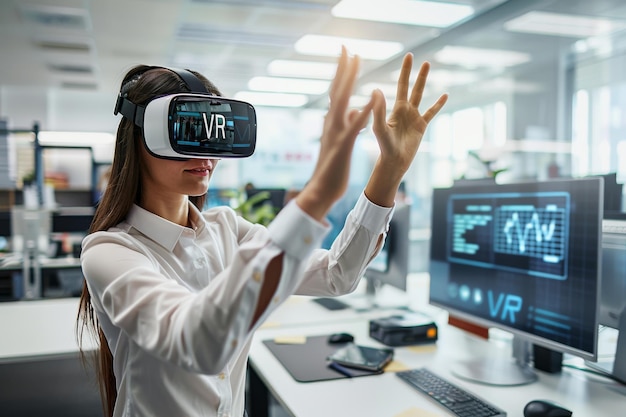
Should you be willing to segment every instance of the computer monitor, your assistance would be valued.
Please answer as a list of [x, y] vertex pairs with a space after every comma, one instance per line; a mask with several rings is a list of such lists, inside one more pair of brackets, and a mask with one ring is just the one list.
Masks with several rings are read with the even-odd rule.
[[383, 247], [379, 253], [372, 261], [365, 272], [365, 278], [367, 281], [367, 293], [374, 297], [376, 296], [376, 292], [384, 285], [389, 285], [406, 292], [406, 283], [408, 272], [408, 264], [410, 217], [410, 205], [398, 204], [395, 209], [392, 217], [390, 221], [389, 230]]
[[207, 196], [204, 208], [205, 209], [222, 206], [229, 206], [231, 207], [236, 204], [239, 191], [235, 188], [212, 188], [210, 187], [207, 192]]
[[606, 218], [621, 213], [623, 209], [622, 205], [623, 193], [623, 184], [618, 182], [616, 173], [610, 173], [596, 176], [604, 179], [604, 217]]
[[11, 235], [11, 215], [10, 211], [0, 211], [0, 236], [3, 237], [10, 237]]
[[493, 184], [435, 189], [433, 195], [432, 225], [430, 259], [430, 303], [446, 310], [452, 315], [480, 326], [505, 330], [514, 335], [513, 356], [498, 363], [493, 357], [482, 363], [479, 359], [459, 363], [454, 367], [456, 376], [490, 384], [517, 385], [532, 382], [537, 376], [530, 366], [532, 345], [562, 354], [569, 353], [592, 361], [597, 358], [598, 314], [600, 291], [601, 243], [603, 203], [603, 181], [600, 177], [511, 184]]
[[407, 300], [398, 298], [396, 294], [388, 298], [381, 295], [382, 289], [386, 286], [394, 287], [402, 291], [406, 291], [408, 271], [409, 267], [408, 263], [410, 219], [410, 205], [398, 204], [394, 210], [385, 242], [379, 253], [371, 262], [364, 274], [363, 278], [366, 283], [366, 293], [355, 293], [342, 296], [340, 301], [330, 298], [316, 298], [315, 300], [325, 307], [331, 309], [351, 308], [358, 311], [368, 311], [374, 309], [390, 308], [394, 309], [407, 307]]
[[602, 276], [599, 324], [617, 329], [619, 326], [619, 319], [621, 314], [626, 308], [626, 212], [619, 216], [613, 216], [609, 219], [605, 218], [602, 223], [603, 232], [602, 237]]
[[609, 218], [604, 218], [602, 224], [603, 231], [602, 238], [602, 271], [599, 322], [602, 332], [607, 332], [608, 336], [603, 334], [600, 338], [598, 361], [586, 361], [587, 365], [597, 370], [605, 373], [626, 384], [626, 213], [615, 214]]
[[52, 213], [52, 222], [51, 231], [54, 233], [68, 233], [87, 234], [90, 228], [93, 218], [95, 210], [93, 207], [67, 207], [54, 210]]

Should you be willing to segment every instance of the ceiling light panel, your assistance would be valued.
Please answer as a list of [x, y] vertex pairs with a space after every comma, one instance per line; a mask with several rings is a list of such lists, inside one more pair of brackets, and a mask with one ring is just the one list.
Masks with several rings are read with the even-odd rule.
[[532, 11], [504, 23], [504, 28], [509, 31], [516, 32], [583, 38], [595, 36], [607, 35], [622, 29], [626, 28], [626, 24], [622, 21], [618, 21], [609, 19], [585, 16], [553, 13], [549, 12]]
[[467, 68], [503, 68], [512, 67], [530, 61], [531, 57], [529, 54], [510, 50], [490, 49], [475, 48], [458, 46], [446, 46], [434, 54], [434, 59], [440, 63], [450, 65], [458, 65]]
[[331, 63], [308, 61], [286, 60], [274, 60], [268, 64], [267, 70], [268, 74], [273, 76], [288, 77], [312, 78], [319, 79], [332, 79], [335, 74], [337, 65], [335, 63]]
[[248, 91], [241, 91], [236, 93], [234, 97], [235, 99], [251, 103], [254, 106], [290, 107], [301, 107], [308, 103], [308, 96], [301, 94], [273, 93]]
[[[459, 70], [437, 69], [431, 69], [428, 74], [428, 79], [427, 84], [435, 88], [442, 88], [450, 86], [463, 85], [472, 83], [479, 79], [480, 75], [475, 71]], [[392, 72], [390, 80], [397, 81], [400, 74], [400, 70]], [[419, 72], [418, 67], [412, 71], [411, 79]]]
[[273, 77], [268, 77], [260, 76], [258, 77], [253, 77], [248, 84], [248, 88], [254, 91], [283, 92], [288, 93], [296, 93], [316, 95], [326, 93], [331, 81], [321, 80], [291, 78]]
[[351, 38], [309, 34], [302, 37], [295, 44], [295, 49], [298, 53], [306, 55], [325, 56], [331, 56], [336, 57], [340, 55], [342, 45], [345, 46], [350, 54], [359, 55], [362, 59], [379, 60], [386, 60], [400, 53], [404, 48], [402, 44], [397, 42]]
[[442, 28], [450, 26], [469, 17], [474, 13], [474, 9], [469, 5], [452, 3], [414, 0], [396, 0], [374, 1], [352, 0], [342, 0], [331, 10], [332, 16], [343, 18], [394, 23]]

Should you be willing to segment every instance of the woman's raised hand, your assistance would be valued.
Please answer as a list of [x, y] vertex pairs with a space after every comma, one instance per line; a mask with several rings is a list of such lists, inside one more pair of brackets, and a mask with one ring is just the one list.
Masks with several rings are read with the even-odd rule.
[[360, 64], [359, 56], [349, 57], [346, 49], [343, 46], [335, 77], [332, 83], [329, 94], [330, 101], [329, 109], [324, 121], [319, 154], [315, 169], [310, 180], [296, 199], [299, 206], [310, 215], [319, 220], [323, 219], [330, 208], [346, 192], [350, 171], [350, 162], [355, 141], [360, 131], [367, 125], [374, 103], [373, 97], [360, 111], [348, 109], [349, 101], [352, 94], [357, 77]]
[[405, 174], [409, 168], [416, 154], [428, 124], [442, 108], [448, 99], [446, 94], [441, 95], [437, 101], [422, 114], [418, 109], [422, 99], [430, 66], [427, 61], [422, 64], [415, 83], [409, 94], [410, 75], [413, 62], [413, 55], [409, 53], [404, 56], [398, 82], [396, 100], [389, 118], [387, 119], [385, 98], [379, 89], [374, 92], [374, 113], [373, 130], [380, 148], [380, 154], [365, 191], [366, 195], [372, 202], [384, 206], [393, 206], [396, 191]]

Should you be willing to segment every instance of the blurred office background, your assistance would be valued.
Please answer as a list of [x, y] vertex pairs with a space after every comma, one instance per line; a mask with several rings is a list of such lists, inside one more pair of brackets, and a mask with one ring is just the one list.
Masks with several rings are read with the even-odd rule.
[[[423, 60], [431, 61], [432, 68], [422, 108], [431, 105], [442, 92], [450, 93], [449, 102], [430, 126], [419, 153], [404, 182], [404, 193], [412, 205], [412, 243], [424, 256], [412, 256], [411, 271], [425, 270], [432, 187], [450, 186], [454, 181], [495, 176], [498, 182], [614, 173], [618, 183], [626, 180], [626, 3], [621, 0], [450, 0], [446, 1], [230, 0], [9, 0], [0, 2], [0, 124], [14, 133], [3, 135], [0, 169], [0, 202], [3, 210], [21, 201], [19, 192], [34, 169], [33, 133], [15, 133], [38, 127], [46, 182], [54, 188], [57, 204], [72, 206], [90, 205], [97, 196], [104, 172], [111, 161], [114, 135], [119, 118], [112, 113], [121, 78], [130, 67], [140, 63], [197, 69], [215, 82], [226, 96], [250, 101], [257, 108], [259, 137], [256, 154], [248, 160], [222, 160], [211, 184], [212, 190], [241, 190], [247, 182], [259, 188], [301, 189], [314, 168], [322, 122], [328, 102], [327, 93], [341, 43], [364, 59], [352, 105], [360, 106], [374, 87], [383, 89], [392, 108], [400, 62], [406, 51], [415, 54], [414, 75]], [[364, 185], [378, 148], [369, 128], [359, 137], [352, 166], [351, 187], [343, 203], [349, 205]]]
[[[248, 160], [221, 160], [211, 185], [211, 204], [238, 204], [230, 192], [240, 192], [248, 182], [261, 189], [296, 191], [306, 183], [315, 165], [322, 123], [328, 102], [327, 93], [341, 45], [364, 58], [352, 105], [360, 106], [374, 87], [383, 89], [392, 108], [399, 65], [406, 51], [415, 54], [414, 75], [424, 59], [433, 65], [422, 107], [430, 106], [442, 92], [450, 95], [449, 102], [430, 126], [415, 162], [404, 180], [402, 193], [412, 208], [410, 272], [427, 271], [432, 189], [463, 180], [496, 177], [497, 182], [604, 175], [622, 184], [626, 179], [626, 3], [622, 0], [341, 0], [1, 0], [0, 5], [0, 226], [8, 230], [7, 212], [26, 201], [25, 185], [33, 182], [36, 156], [40, 155], [45, 185], [60, 211], [50, 228], [61, 231], [62, 252], [75, 257], [81, 237], [66, 233], [86, 230], [86, 224], [63, 225], [63, 216], [77, 216], [97, 201], [113, 151], [114, 134], [120, 117], [112, 114], [122, 75], [136, 63], [188, 68], [200, 71], [217, 84], [225, 96], [251, 101], [257, 109], [259, 138], [255, 155]], [[85, 415], [87, 406], [98, 409], [97, 393], [86, 384], [74, 358], [67, 365], [63, 358], [56, 362], [31, 363], [28, 368], [5, 365], [3, 384], [11, 384], [19, 394], [0, 407], [7, 415]], [[361, 190], [377, 154], [377, 144], [368, 127], [358, 139], [353, 160], [350, 190], [332, 214], [339, 220]], [[42, 400], [32, 401], [31, 393], [47, 390], [52, 386], [60, 388]], [[54, 379], [32, 378], [30, 372], [52, 374]], [[34, 130], [43, 149], [35, 153]], [[63, 295], [46, 286], [43, 295]], [[34, 414], [23, 412], [28, 401]], [[625, 208], [623, 193], [618, 202]]]

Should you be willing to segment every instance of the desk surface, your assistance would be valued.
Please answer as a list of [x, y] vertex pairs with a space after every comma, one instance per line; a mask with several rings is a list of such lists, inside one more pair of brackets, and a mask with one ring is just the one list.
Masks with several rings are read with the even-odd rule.
[[[0, 328], [2, 332], [0, 339], [0, 361], [13, 360], [22, 358], [51, 356], [78, 352], [78, 346], [75, 331], [75, 321], [78, 311], [79, 298], [60, 298], [58, 299], [46, 299], [0, 303]], [[88, 339], [85, 339], [85, 347], [92, 350], [96, 345]]]
[[[286, 336], [312, 336], [344, 331], [353, 333], [356, 343], [373, 346], [382, 346], [368, 335], [367, 320], [352, 320], [299, 327], [281, 327], [261, 329], [256, 333], [251, 350], [250, 364], [274, 396], [288, 412], [297, 417], [341, 416], [406, 417], [413, 416], [448, 415], [443, 409], [403, 382], [392, 372], [367, 377], [306, 383], [296, 382], [262, 342], [268, 339]], [[489, 386], [465, 381], [452, 374], [456, 362], [481, 357], [501, 357], [507, 361], [511, 356], [510, 340], [488, 342], [446, 324], [440, 326], [439, 340], [435, 345], [395, 348], [394, 370], [427, 367], [456, 384], [493, 403], [507, 412], [509, 416], [521, 416], [525, 404], [534, 399], [547, 399], [562, 404], [574, 412], [574, 416], [611, 417], [623, 414], [626, 404], [626, 387], [604, 378], [595, 376], [576, 369], [564, 368], [560, 374], [549, 374], [537, 371], [539, 381], [524, 386], [506, 387]]]
[[[251, 365], [273, 394], [292, 415], [300, 417], [345, 416], [411, 417], [409, 410], [425, 410], [440, 416], [447, 415], [442, 409], [404, 383], [392, 372], [367, 377], [307, 383], [297, 383], [261, 341], [282, 336], [311, 336], [346, 331], [355, 335], [357, 343], [375, 346], [381, 345], [368, 336], [368, 321], [370, 317], [388, 315], [389, 311], [356, 312], [352, 310], [329, 311], [313, 302], [307, 297], [293, 297], [276, 311], [254, 337], [250, 357]], [[576, 417], [612, 417], [622, 415], [626, 405], [626, 386], [570, 368], [564, 368], [562, 373], [554, 375], [538, 372], [539, 381], [529, 385], [514, 387], [493, 387], [467, 382], [452, 375], [456, 361], [488, 355], [510, 357], [510, 344], [505, 340], [488, 342], [441, 323], [446, 316], [434, 316], [441, 328], [437, 344], [419, 347], [396, 348], [395, 363], [402, 368], [414, 368], [427, 366], [459, 385], [505, 409], [511, 417], [521, 416], [524, 405], [532, 399], [543, 398], [558, 402], [573, 410]], [[78, 298], [0, 303], [0, 328], [3, 332], [0, 342], [0, 362], [32, 357], [51, 356], [77, 351], [74, 323], [78, 307]], [[417, 277], [410, 292], [419, 294], [410, 300], [411, 308], [415, 302], [426, 307], [427, 282]], [[442, 312], [432, 307], [429, 313]], [[87, 347], [95, 346], [86, 340]]]

